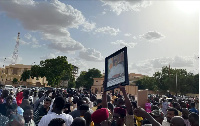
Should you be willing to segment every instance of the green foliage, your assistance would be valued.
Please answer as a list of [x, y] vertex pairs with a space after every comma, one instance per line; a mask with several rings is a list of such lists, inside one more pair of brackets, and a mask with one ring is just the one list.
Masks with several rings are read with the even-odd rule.
[[94, 69], [89, 69], [87, 73], [86, 71], [81, 72], [80, 76], [77, 78], [76, 83], [76, 88], [78, 88], [82, 86], [88, 89], [90, 89], [93, 84], [93, 78], [98, 78], [102, 77], [101, 72], [100, 70], [93, 68]]
[[48, 85], [53, 86], [51, 87], [59, 86], [61, 82], [61, 80], [70, 80], [68, 81], [74, 80], [74, 75], [73, 77], [72, 72], [73, 68], [72, 65], [68, 63], [67, 58], [66, 56], [58, 56], [57, 58], [49, 59], [44, 60], [40, 61], [40, 65], [36, 65], [32, 66], [31, 71], [31, 76], [32, 78], [37, 77], [35, 78], [42, 77], [46, 77], [48, 82]]
[[[173, 69], [166, 66], [162, 68], [161, 72], [155, 72], [153, 76], [154, 77], [146, 77], [137, 81], [136, 84], [138, 85], [138, 89], [145, 89], [154, 90], [154, 91], [158, 90], [162, 92], [167, 92], [167, 90], [168, 90], [175, 93], [175, 92], [183, 94], [190, 93], [199, 93], [199, 74], [195, 75], [194, 75], [191, 73], [186, 73], [188, 72], [184, 69]], [[176, 84], [176, 75], [177, 77], [177, 87]]]
[[86, 83], [86, 79], [85, 81], [84, 77], [87, 72], [85, 71], [83, 71], [79, 74], [81, 75], [77, 78], [75, 84], [76, 82], [76, 88], [78, 88], [83, 87]]
[[18, 81], [17, 77], [16, 79], [15, 77], [12, 82], [14, 83], [12, 84], [16, 84]]
[[25, 80], [30, 79], [31, 73], [31, 71], [29, 70], [25, 70], [22, 74], [20, 80], [21, 81], [27, 81]]

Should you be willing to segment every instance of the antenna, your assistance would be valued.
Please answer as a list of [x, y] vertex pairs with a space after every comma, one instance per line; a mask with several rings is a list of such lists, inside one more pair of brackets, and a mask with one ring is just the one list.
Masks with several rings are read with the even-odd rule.
[[20, 32], [18, 32], [18, 36], [16, 42], [16, 43], [12, 57], [12, 64], [16, 64], [18, 57], [18, 53], [19, 41], [20, 37], [19, 39]]

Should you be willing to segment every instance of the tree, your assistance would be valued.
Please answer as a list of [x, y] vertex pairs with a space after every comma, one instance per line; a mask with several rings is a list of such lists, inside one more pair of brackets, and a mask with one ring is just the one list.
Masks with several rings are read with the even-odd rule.
[[79, 88], [84, 86], [85, 84], [86, 86], [86, 80], [84, 78], [86, 77], [84, 77], [87, 72], [85, 71], [81, 71], [80, 76], [77, 78], [75, 84], [76, 82], [76, 88]]
[[153, 77], [146, 77], [137, 81], [136, 84], [138, 85], [138, 89], [147, 89], [154, 90], [154, 91], [158, 90], [165, 93], [169, 90], [171, 92], [184, 94], [191, 93], [199, 93], [199, 74], [195, 75], [191, 73], [189, 73], [184, 69], [175, 69], [164, 66], [161, 71], [155, 72], [153, 75]]
[[36, 65], [32, 66], [31, 71], [31, 76], [32, 78], [37, 77], [46, 77], [48, 82], [48, 85], [55, 87], [55, 86], [59, 86], [62, 80], [62, 79], [70, 81], [75, 79], [72, 73], [73, 67], [72, 65], [68, 63], [67, 58], [66, 56], [59, 56], [56, 58], [51, 59], [47, 59], [44, 61], [40, 61], [40, 65]]
[[18, 80], [17, 78], [14, 78], [12, 82], [14, 83], [12, 84], [17, 84]]
[[20, 80], [21, 81], [27, 81], [25, 80], [30, 79], [31, 73], [31, 71], [29, 70], [25, 70], [22, 74]]
[[76, 83], [76, 88], [79, 88], [83, 86], [84, 87], [88, 89], [90, 89], [93, 84], [93, 78], [98, 78], [102, 77], [101, 72], [100, 70], [93, 68], [94, 69], [89, 69], [87, 73], [87, 71], [83, 71], [81, 72], [79, 77], [77, 78]]
[[84, 78], [86, 82], [85, 84], [84, 82], [84, 87], [88, 89], [90, 89], [93, 84], [93, 78], [98, 78], [102, 77], [101, 72], [100, 70], [93, 68], [94, 69], [89, 69], [87, 73], [85, 74]]

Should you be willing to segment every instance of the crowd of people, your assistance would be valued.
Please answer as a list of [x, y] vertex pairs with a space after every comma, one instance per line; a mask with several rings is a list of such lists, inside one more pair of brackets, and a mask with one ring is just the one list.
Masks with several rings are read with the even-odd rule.
[[199, 126], [199, 101], [197, 96], [191, 100], [182, 99], [177, 99], [175, 96], [171, 95], [169, 100], [165, 97], [158, 95], [152, 96], [147, 98], [147, 102], [144, 108], [139, 107], [133, 95], [127, 94], [124, 86], [119, 86], [121, 93], [109, 93], [105, 91], [102, 94], [102, 98], [97, 98], [97, 95], [90, 92], [84, 91], [86, 92], [68, 89], [64, 90], [60, 89], [39, 90], [28, 90], [26, 89], [22, 91], [18, 90], [15, 92], [7, 90], [0, 90], [0, 126], [140, 126], [144, 125], [161, 126]]

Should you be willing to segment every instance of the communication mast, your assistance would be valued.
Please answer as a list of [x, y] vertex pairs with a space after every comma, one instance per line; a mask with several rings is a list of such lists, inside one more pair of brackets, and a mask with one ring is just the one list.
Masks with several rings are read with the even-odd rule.
[[18, 53], [19, 41], [20, 37], [19, 39], [20, 32], [18, 32], [18, 36], [16, 42], [16, 43], [12, 57], [12, 64], [16, 64], [18, 57]]

